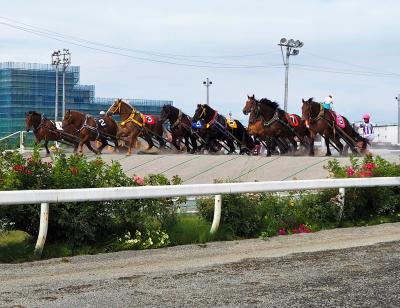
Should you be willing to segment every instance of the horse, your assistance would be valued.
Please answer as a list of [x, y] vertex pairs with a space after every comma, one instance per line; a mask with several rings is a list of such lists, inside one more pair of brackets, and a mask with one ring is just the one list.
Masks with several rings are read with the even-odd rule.
[[[110, 107], [107, 112], [113, 115], [116, 114], [120, 115], [122, 121], [120, 123], [118, 127], [117, 138], [118, 140], [122, 137], [128, 137], [128, 155], [131, 155], [132, 148], [136, 143], [139, 136], [143, 137], [148, 144], [147, 150], [149, 150], [155, 145], [152, 139], [153, 135], [158, 141], [161, 148], [165, 147], [166, 143], [163, 137], [164, 129], [161, 122], [154, 116], [148, 117], [137, 110], [121, 99], [117, 99]], [[151, 124], [150, 122], [155, 122]]]
[[[182, 137], [184, 139], [186, 148], [188, 153], [195, 153], [197, 150], [197, 141], [195, 136], [192, 130], [192, 122], [190, 117], [184, 113], [179, 109], [171, 105], [164, 105], [162, 108], [160, 117], [159, 119], [162, 124], [167, 120], [169, 120], [172, 137], [172, 143], [176, 149], [180, 150], [178, 143]], [[190, 144], [188, 143], [190, 139]]]
[[[118, 130], [118, 126], [116, 122], [110, 116], [106, 115], [101, 116], [97, 119], [87, 114], [78, 111], [68, 110], [65, 114], [62, 124], [63, 129], [71, 125], [79, 135], [80, 139], [79, 146], [80, 148], [79, 153], [83, 153], [83, 145], [85, 144], [90, 150], [96, 154], [100, 154], [101, 152], [108, 144], [107, 138], [110, 138], [114, 143], [116, 148], [118, 144], [116, 136]], [[90, 141], [95, 141], [99, 140], [101, 143], [100, 147], [96, 149], [93, 148]]]
[[311, 143], [310, 150], [313, 156], [314, 154], [314, 140], [316, 135], [319, 134], [324, 137], [327, 150], [325, 156], [331, 156], [330, 146], [330, 140], [332, 140], [340, 154], [342, 156], [344, 147], [340, 141], [342, 138], [348, 145], [350, 142], [353, 153], [357, 153], [356, 149], [358, 149], [360, 153], [364, 153], [367, 149], [368, 141], [359, 135], [352, 127], [348, 120], [344, 116], [340, 116], [343, 122], [341, 129], [336, 122], [337, 117], [335, 113], [332, 111], [324, 109], [321, 103], [313, 101], [313, 97], [307, 100], [302, 99], [302, 119], [306, 121], [308, 127], [311, 134]]
[[[309, 149], [310, 139], [311, 135], [305, 123], [300, 116], [293, 114], [288, 114], [280, 108], [278, 103], [265, 98], [257, 100], [254, 95], [248, 97], [242, 112], [246, 115], [250, 113], [248, 132], [252, 135], [254, 135], [265, 141], [267, 136], [272, 137], [272, 146], [275, 142], [282, 143], [282, 139], [287, 139], [292, 146], [294, 151], [297, 151], [297, 143], [295, 137], [299, 139], [301, 145], [302, 145]], [[269, 152], [272, 151], [270, 147]]]
[[228, 147], [228, 154], [235, 152], [235, 146], [234, 141], [236, 142], [240, 150], [240, 154], [250, 154], [255, 145], [253, 140], [247, 132], [243, 125], [237, 120], [233, 121], [229, 121], [215, 110], [206, 104], [198, 104], [194, 115], [192, 119], [193, 122], [197, 122], [200, 120], [204, 120], [204, 127], [206, 148], [210, 151], [215, 151], [215, 145], [220, 141], [225, 142]]
[[[51, 154], [48, 148], [48, 141], [59, 141], [62, 139], [73, 144], [74, 144], [74, 153], [77, 150], [78, 144], [74, 138], [67, 136], [59, 131], [54, 123], [43, 115], [34, 111], [30, 111], [25, 113], [26, 131], [29, 132], [31, 127], [35, 136], [35, 145], [39, 144], [43, 140], [45, 140], [44, 146], [47, 154]], [[70, 127], [66, 127], [65, 131], [73, 136], [73, 129]]]

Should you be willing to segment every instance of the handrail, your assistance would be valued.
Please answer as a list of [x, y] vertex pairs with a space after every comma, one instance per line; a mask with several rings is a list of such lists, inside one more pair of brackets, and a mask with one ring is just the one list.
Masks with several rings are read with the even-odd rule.
[[16, 131], [18, 132], [15, 132], [11, 134], [1, 138], [0, 137], [0, 141], [2, 141], [7, 139], [13, 136], [21, 133], [21, 131]]
[[96, 201], [135, 199], [160, 198], [186, 196], [195, 196], [225, 194], [254, 193], [286, 191], [307, 190], [337, 188], [360, 187], [387, 186], [400, 186], [400, 177], [372, 177], [368, 178], [325, 179], [278, 181], [253, 182], [231, 183], [203, 184], [170, 185], [158, 186], [122, 187], [98, 188], [64, 189], [42, 190], [0, 191], [0, 205], [9, 204], [29, 204], [48, 203], [71, 202]]

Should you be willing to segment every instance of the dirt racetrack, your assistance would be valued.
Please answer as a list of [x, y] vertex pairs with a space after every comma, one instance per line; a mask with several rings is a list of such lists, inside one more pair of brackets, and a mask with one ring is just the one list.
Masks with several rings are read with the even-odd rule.
[[180, 306], [195, 307], [221, 306], [304, 307], [341, 307], [345, 306], [372, 307], [400, 307], [400, 223], [368, 227], [339, 229], [314, 233], [275, 237], [265, 241], [257, 239], [227, 242], [217, 242], [200, 245], [191, 245], [144, 251], [129, 251], [92, 256], [83, 256], [21, 264], [0, 264], [0, 307], [147, 307], [151, 306], [176, 307]]

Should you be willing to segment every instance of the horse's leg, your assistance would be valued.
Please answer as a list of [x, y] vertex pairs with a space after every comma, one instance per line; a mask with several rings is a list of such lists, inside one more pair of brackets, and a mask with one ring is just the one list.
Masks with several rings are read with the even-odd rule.
[[288, 138], [290, 143], [292, 144], [293, 148], [293, 150], [291, 151], [296, 152], [298, 150], [297, 145], [297, 143], [294, 137], [293, 136], [289, 136]]
[[195, 137], [191, 134], [189, 136], [191, 142], [192, 148], [190, 152], [193, 153], [197, 152], [198, 149], [197, 145], [197, 141]]
[[101, 138], [100, 141], [101, 141], [101, 145], [100, 146], [97, 150], [100, 154], [104, 148], [108, 145], [108, 143], [106, 139], [107, 138]]
[[90, 150], [96, 154], [100, 154], [100, 152], [96, 149], [93, 148], [90, 142], [90, 138], [86, 138], [88, 139], [85, 143], [86, 145], [89, 149]]
[[46, 137], [44, 145], [46, 150], [47, 155], [51, 154], [50, 153], [49, 149], [48, 148], [48, 140]]
[[330, 156], [332, 155], [330, 149], [330, 144], [329, 139], [330, 141], [329, 132], [326, 132], [324, 135], [325, 143], [327, 150], [327, 151], [325, 155], [326, 156]]
[[314, 133], [310, 133], [309, 140], [309, 156], [314, 156], [315, 154], [314, 149], [315, 135]]

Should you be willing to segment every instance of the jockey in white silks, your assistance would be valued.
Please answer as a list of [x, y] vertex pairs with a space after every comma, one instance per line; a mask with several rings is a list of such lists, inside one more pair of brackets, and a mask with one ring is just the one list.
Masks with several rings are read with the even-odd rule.
[[364, 122], [360, 124], [360, 128], [362, 128], [363, 132], [363, 137], [367, 139], [370, 142], [372, 142], [375, 136], [374, 135], [374, 130], [373, 126], [374, 126], [370, 121], [370, 116], [368, 113], [363, 116], [363, 120]]

